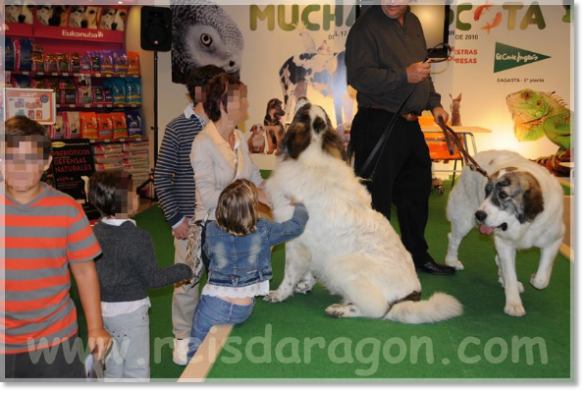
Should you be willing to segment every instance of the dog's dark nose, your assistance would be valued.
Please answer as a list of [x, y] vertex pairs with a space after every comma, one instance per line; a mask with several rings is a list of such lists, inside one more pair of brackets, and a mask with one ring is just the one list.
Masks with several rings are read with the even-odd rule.
[[117, 26], [117, 23], [112, 23], [111, 26], [111, 30], [116, 30]]
[[82, 21], [81, 23], [81, 27], [83, 28], [87, 28], [88, 24], [88, 22], [86, 21]]
[[24, 23], [26, 19], [26, 16], [24, 15], [19, 15], [18, 20], [19, 23]]
[[475, 214], [476, 219], [480, 222], [482, 222], [487, 218], [487, 214], [484, 211], [478, 210]]
[[236, 63], [234, 61], [230, 61], [229, 64], [230, 67], [234, 67]]

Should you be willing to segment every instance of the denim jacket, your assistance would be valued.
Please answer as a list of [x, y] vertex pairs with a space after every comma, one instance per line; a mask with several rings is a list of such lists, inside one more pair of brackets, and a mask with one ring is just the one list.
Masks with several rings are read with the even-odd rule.
[[270, 247], [274, 245], [288, 241], [302, 234], [309, 218], [308, 213], [304, 205], [296, 204], [293, 217], [289, 220], [282, 223], [275, 223], [262, 219], [258, 220], [256, 232], [243, 236], [234, 236], [216, 226], [215, 220], [207, 224], [205, 243], [203, 249], [210, 260], [210, 264], [208, 272], [208, 283], [219, 286], [243, 287], [273, 278], [272, 273], [270, 254]]

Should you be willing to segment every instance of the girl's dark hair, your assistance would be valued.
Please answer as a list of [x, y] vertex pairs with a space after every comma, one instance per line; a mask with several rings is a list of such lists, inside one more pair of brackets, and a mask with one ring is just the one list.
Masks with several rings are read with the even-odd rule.
[[51, 140], [47, 129], [39, 123], [24, 116], [15, 116], [5, 121], [5, 131], [7, 147], [13, 148], [17, 148], [20, 142], [27, 139], [22, 137], [33, 137], [42, 147], [44, 160], [48, 159], [52, 152]]
[[221, 110], [222, 108], [227, 112], [229, 96], [233, 91], [242, 89], [245, 85], [235, 76], [224, 72], [214, 77], [207, 83], [206, 88], [205, 102], [202, 104], [205, 112], [211, 121], [218, 121], [221, 117]]
[[115, 216], [116, 213], [124, 213], [128, 205], [128, 191], [133, 189], [132, 175], [124, 171], [100, 171], [93, 174], [90, 179], [89, 184], [89, 195], [90, 201], [96, 208], [102, 216], [106, 217]]
[[238, 179], [226, 187], [221, 193], [216, 210], [216, 225], [220, 228], [235, 236], [244, 236], [256, 232], [258, 219], [257, 209], [258, 203], [258, 191], [254, 183], [245, 179]]

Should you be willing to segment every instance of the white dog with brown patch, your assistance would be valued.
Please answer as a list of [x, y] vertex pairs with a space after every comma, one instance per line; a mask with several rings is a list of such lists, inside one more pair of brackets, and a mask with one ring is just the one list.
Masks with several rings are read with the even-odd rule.
[[455, 298], [442, 293], [435, 293], [427, 300], [420, 300], [421, 288], [411, 256], [386, 218], [371, 208], [371, 196], [342, 158], [342, 145], [338, 136], [324, 110], [309, 103], [299, 109], [286, 133], [276, 168], [266, 185], [272, 201], [275, 220], [281, 222], [291, 218], [293, 211], [288, 198], [293, 198], [304, 203], [310, 215], [305, 231], [301, 236], [286, 244], [286, 256], [285, 277], [279, 288], [265, 297], [268, 302], [280, 302], [292, 295], [296, 284], [306, 276], [314, 276], [332, 293], [342, 296], [342, 302], [328, 307], [325, 312], [334, 317], [363, 317], [385, 319], [407, 323], [437, 322], [462, 314], [462, 306]]
[[543, 167], [514, 152], [492, 150], [477, 154], [474, 158], [481, 167], [490, 175], [488, 179], [466, 167], [450, 195], [447, 208], [447, 217], [451, 224], [448, 251], [445, 263], [460, 270], [464, 268], [458, 257], [458, 249], [462, 240], [474, 226], [479, 225], [480, 232], [487, 235], [493, 234], [497, 253], [495, 258], [498, 268], [499, 280], [505, 289], [506, 301], [504, 312], [512, 316], [522, 316], [526, 314], [519, 294], [525, 291], [522, 283], [518, 281], [515, 266], [516, 251], [536, 247], [542, 249], [538, 270], [530, 279], [532, 286], [541, 290], [548, 286], [554, 261], [562, 241], [565, 229], [563, 221], [563, 192], [558, 180]]

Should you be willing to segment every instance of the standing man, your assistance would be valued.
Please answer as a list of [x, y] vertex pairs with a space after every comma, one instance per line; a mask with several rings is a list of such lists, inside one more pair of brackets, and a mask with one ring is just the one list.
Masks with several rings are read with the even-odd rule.
[[[440, 96], [435, 90], [430, 75], [430, 64], [424, 61], [427, 54], [427, 47], [419, 19], [411, 13], [406, 0], [382, 0], [380, 5], [372, 6], [358, 19], [349, 32], [346, 45], [347, 82], [357, 90], [358, 111], [353, 121], [351, 131], [351, 142], [355, 155], [355, 170], [360, 170], [396, 112], [401, 111], [384, 148], [378, 152], [379, 161], [373, 180], [366, 185], [372, 196], [372, 207], [391, 219], [391, 203], [396, 204], [403, 243], [412, 256], [417, 270], [433, 274], [454, 274], [455, 270], [451, 267], [437, 264], [427, 251], [428, 247], [424, 235], [428, 217], [428, 201], [431, 189], [431, 161], [428, 147], [417, 119], [423, 110], [431, 110], [437, 124], [440, 118], [448, 121], [448, 113], [441, 107]], [[369, 169], [363, 176], [369, 176], [376, 161], [376, 157]], [[406, 100], [405, 104], [400, 111], [401, 104]]]
[[[184, 263], [186, 254], [189, 230], [188, 221], [193, 216], [195, 208], [195, 190], [194, 175], [189, 156], [194, 138], [203, 128], [208, 120], [203, 108], [202, 92], [208, 80], [224, 70], [213, 65], [209, 65], [191, 71], [186, 83], [188, 93], [193, 103], [187, 106], [182, 114], [175, 118], [167, 125], [159, 153], [154, 174], [155, 188], [166, 220], [172, 228], [174, 237], [175, 257], [175, 263]], [[198, 300], [198, 286], [184, 285], [173, 290], [172, 317], [174, 339], [173, 362], [179, 365], [186, 365], [189, 340], [193, 316]]]

